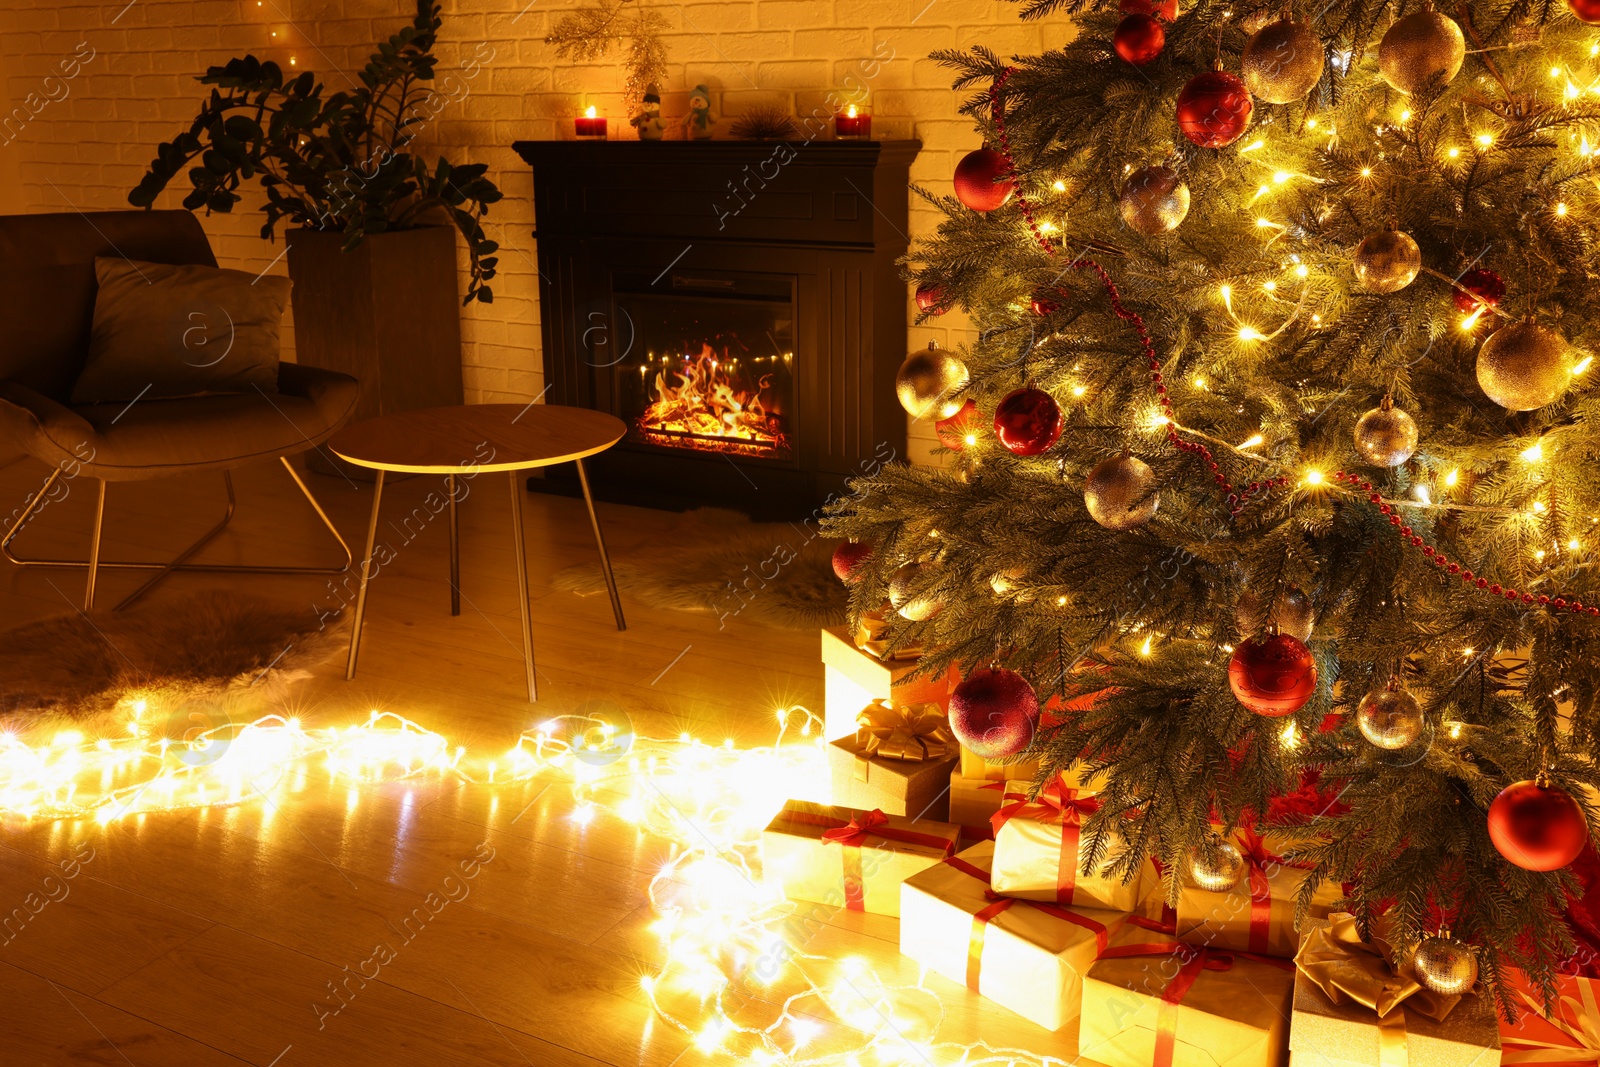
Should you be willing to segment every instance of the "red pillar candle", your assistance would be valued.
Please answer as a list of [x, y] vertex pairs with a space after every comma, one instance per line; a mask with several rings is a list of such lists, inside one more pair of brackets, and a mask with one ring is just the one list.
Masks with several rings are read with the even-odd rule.
[[846, 112], [835, 115], [836, 136], [842, 138], [870, 138], [871, 115], [859, 112], [855, 104], [848, 106]]
[[607, 118], [596, 115], [596, 107], [591, 105], [587, 108], [586, 115], [575, 117], [575, 128], [577, 136], [581, 138], [590, 138], [605, 139], [607, 135]]

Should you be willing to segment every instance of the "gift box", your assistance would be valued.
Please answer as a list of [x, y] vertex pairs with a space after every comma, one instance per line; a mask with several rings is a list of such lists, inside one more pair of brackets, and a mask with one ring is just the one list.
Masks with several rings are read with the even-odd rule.
[[898, 917], [900, 901], [900, 882], [955, 853], [960, 828], [947, 823], [908, 819], [874, 811], [862, 811], [790, 799], [762, 834], [762, 869], [765, 883], [780, 888], [786, 898]]
[[984, 759], [962, 745], [960, 752], [960, 774], [965, 778], [1003, 782], [1012, 779], [1032, 781], [1038, 775], [1039, 763], [1035, 760], [1027, 760], [1009, 763], [1002, 763]]
[[[1246, 874], [1237, 887], [1225, 892], [1208, 891], [1184, 881], [1176, 906], [1176, 933], [1179, 938], [1197, 944], [1291, 958], [1299, 948], [1300, 934], [1295, 925], [1298, 895], [1310, 871], [1289, 864], [1260, 836], [1245, 828], [1235, 839], [1246, 860]], [[1341, 895], [1340, 886], [1324, 883], [1317, 887], [1308, 915], [1325, 919]]]
[[1086, 791], [1072, 788], [1064, 777], [1045, 787], [1034, 802], [1026, 799], [1031, 782], [1007, 782], [1003, 804], [990, 820], [995, 832], [995, 856], [992, 879], [995, 891], [1007, 896], [1128, 912], [1134, 910], [1158, 882], [1153, 865], [1144, 864], [1132, 880], [1124, 881], [1121, 875], [1105, 873], [1125, 844], [1119, 841], [1111, 847], [1099, 871], [1082, 871], [1080, 845], [1084, 820], [1098, 808], [1098, 802]]
[[1046, 1029], [1057, 1030], [1079, 1015], [1083, 975], [1127, 918], [1124, 914], [999, 897], [990, 889], [988, 874], [993, 855], [993, 842], [982, 842], [905, 880], [901, 890], [901, 951], [927, 968], [973, 990]]
[[942, 711], [933, 703], [899, 707], [876, 701], [859, 710], [855, 735], [834, 741], [827, 747], [832, 781], [832, 798], [836, 804], [864, 810], [881, 809], [889, 814], [944, 821], [948, 811], [948, 776], [958, 760], [957, 745]]
[[1600, 979], [1563, 975], [1556, 976], [1557, 1000], [1546, 1008], [1537, 987], [1520, 971], [1509, 967], [1503, 974], [1505, 985], [1520, 1011], [1516, 1023], [1499, 1020], [1503, 1064], [1536, 1064], [1540, 1067], [1593, 1067], [1600, 1062]]
[[854, 733], [856, 715], [863, 706], [875, 700], [903, 704], [934, 703], [943, 708], [947, 706], [950, 690], [959, 679], [959, 673], [954, 667], [932, 679], [911, 677], [918, 665], [916, 659], [882, 659], [855, 643], [856, 634], [846, 627], [830, 627], [821, 630], [821, 656], [825, 670], [824, 739], [830, 741]]
[[950, 774], [947, 820], [980, 836], [992, 839], [993, 832], [990, 820], [1003, 804], [1005, 782], [970, 778], [962, 775], [958, 769]]
[[1289, 1035], [1288, 1017], [1294, 986], [1294, 965], [1287, 960], [1185, 944], [1171, 937], [1129, 925], [1118, 934], [1084, 978], [1079, 1055], [1111, 1067], [1276, 1067], [1283, 1062]]
[[1373, 941], [1363, 942], [1353, 916], [1338, 912], [1326, 920], [1308, 920], [1295, 961], [1297, 969], [1292, 1013], [1291, 1062], [1306, 1067], [1351, 1067], [1492, 1067], [1502, 1062], [1499, 1031], [1493, 1005], [1481, 996], [1446, 997], [1422, 987], [1405, 961], [1383, 938], [1383, 923], [1375, 924]]

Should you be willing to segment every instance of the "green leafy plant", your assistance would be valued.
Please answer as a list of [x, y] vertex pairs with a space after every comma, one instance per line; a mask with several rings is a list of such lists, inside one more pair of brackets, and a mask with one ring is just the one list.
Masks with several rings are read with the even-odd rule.
[[272, 239], [278, 221], [345, 234], [344, 250], [355, 248], [367, 235], [449, 222], [468, 242], [471, 277], [464, 303], [491, 302], [498, 244], [485, 235], [481, 219], [503, 195], [486, 175], [487, 164], [453, 166], [442, 156], [431, 165], [408, 150], [430, 115], [420, 110], [437, 61], [432, 51], [441, 21], [433, 0], [418, 0], [415, 20], [380, 45], [359, 74], [359, 89], [329, 93], [308, 71], [286, 82], [278, 64], [248, 55], [209, 69], [197, 80], [214, 88], [190, 128], [160, 147], [146, 174], [128, 196], [130, 203], [147, 209], [184, 168], [193, 187], [183, 200], [184, 208], [228, 213], [243, 199], [238, 189], [246, 182], [257, 180], [267, 193], [262, 237]]

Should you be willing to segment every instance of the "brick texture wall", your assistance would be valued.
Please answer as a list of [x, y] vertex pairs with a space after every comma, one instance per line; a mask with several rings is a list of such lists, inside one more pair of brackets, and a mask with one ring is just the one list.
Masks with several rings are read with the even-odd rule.
[[[375, 43], [408, 22], [413, 7], [403, 0], [6, 0], [0, 14], [0, 211], [91, 211], [122, 207], [157, 145], [188, 124], [204, 91], [193, 79], [208, 66], [248, 52], [298, 70], [312, 70], [333, 89], [349, 85]], [[944, 193], [956, 158], [976, 144], [970, 122], [958, 115], [948, 72], [925, 57], [935, 49], [982, 43], [1001, 54], [1057, 48], [1072, 32], [1064, 18], [1022, 24], [1008, 2], [973, 0], [639, 0], [666, 18], [669, 68], [662, 108], [672, 137], [687, 109], [685, 88], [703, 82], [713, 89], [713, 114], [730, 117], [756, 104], [779, 105], [807, 115], [833, 91], [866, 83], [879, 137], [919, 137], [925, 146], [913, 169], [915, 182]], [[444, 0], [438, 90], [422, 140], [460, 162], [487, 162], [506, 197], [489, 215], [488, 231], [502, 246], [494, 305], [475, 304], [463, 313], [464, 377], [468, 401], [516, 401], [538, 396], [542, 383], [530, 172], [508, 148], [514, 140], [570, 137], [571, 117], [592, 103], [626, 131], [620, 66], [611, 60], [583, 66], [557, 60], [543, 38], [572, 0]], [[260, 240], [259, 195], [250, 195], [234, 216], [212, 216], [204, 222], [221, 262], [242, 269], [284, 271], [283, 244]], [[920, 348], [930, 336], [949, 347], [964, 340], [967, 323], [953, 312], [907, 341]], [[936, 214], [912, 198], [913, 238], [936, 223]], [[912, 426], [913, 457], [925, 457], [933, 435], [926, 424]], [[168, 193], [162, 206], [178, 206], [180, 191]]]

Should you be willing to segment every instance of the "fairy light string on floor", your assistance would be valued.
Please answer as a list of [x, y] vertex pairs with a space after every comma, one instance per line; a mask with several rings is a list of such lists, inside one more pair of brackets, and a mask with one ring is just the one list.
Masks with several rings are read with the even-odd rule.
[[684, 735], [671, 739], [636, 736], [628, 723], [591, 715], [556, 716], [522, 733], [510, 751], [476, 754], [398, 714], [374, 711], [358, 725], [312, 728], [281, 714], [196, 732], [182, 740], [161, 736], [162, 709], [157, 700], [131, 697], [118, 704], [127, 726], [117, 737], [91, 738], [79, 730], [63, 730], [47, 743], [32, 744], [17, 735], [0, 735], [0, 810], [12, 817], [112, 821], [136, 815], [265, 802], [278, 782], [317, 775], [343, 785], [429, 778], [491, 789], [551, 778], [571, 784], [572, 806], [562, 816], [585, 826], [610, 818], [670, 843], [669, 856], [648, 886], [661, 962], [638, 979], [658, 1021], [687, 1037], [705, 1062], [801, 1067], [1067, 1067], [1069, 1058], [941, 1040], [945, 997], [969, 995], [946, 982], [941, 992], [908, 960], [891, 981], [861, 957], [827, 950], [852, 935], [827, 923], [835, 910], [789, 901], [760, 879], [760, 834], [788, 798], [821, 798], [829, 778], [819, 716], [798, 705], [778, 711], [774, 744], [745, 750]]

